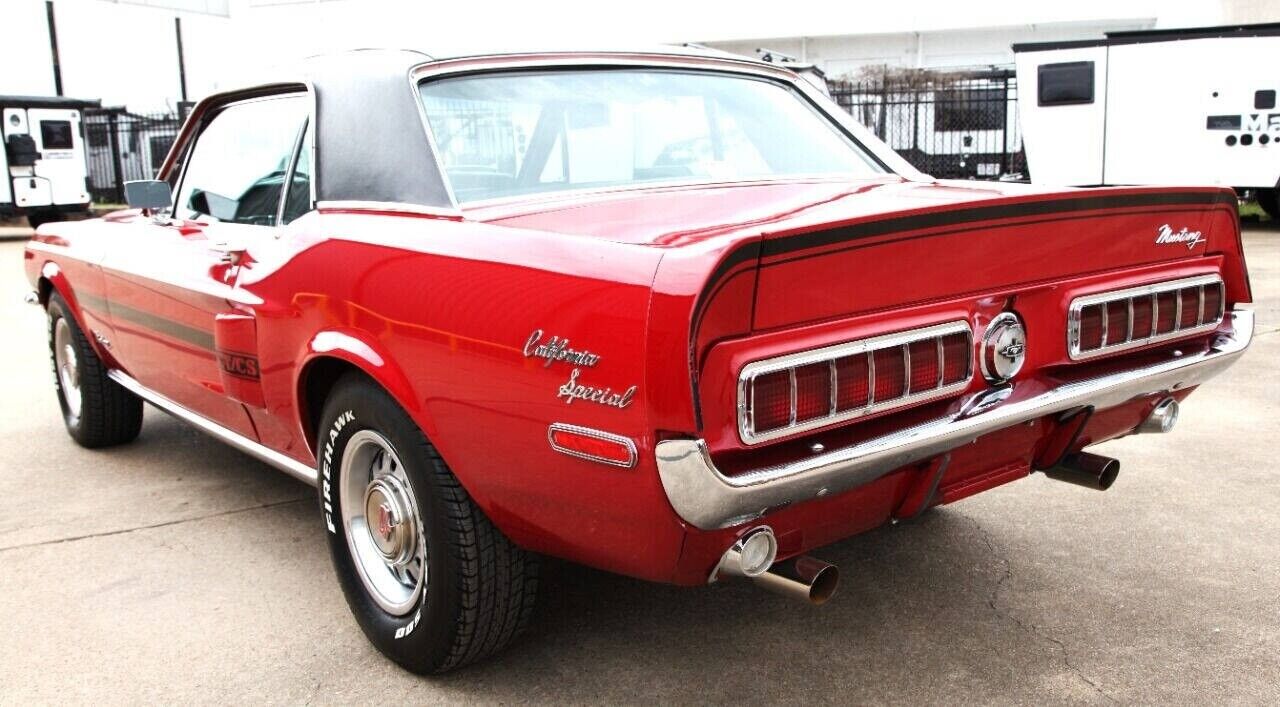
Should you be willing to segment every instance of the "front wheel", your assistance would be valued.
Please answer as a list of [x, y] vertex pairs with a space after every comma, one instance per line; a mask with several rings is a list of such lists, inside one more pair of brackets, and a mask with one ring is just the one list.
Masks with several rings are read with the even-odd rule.
[[47, 307], [49, 338], [56, 390], [66, 429], [72, 438], [83, 447], [94, 448], [127, 443], [136, 438], [141, 430], [143, 411], [141, 399], [109, 378], [107, 366], [101, 361], [60, 295], [55, 293], [50, 295]]
[[378, 650], [403, 667], [416, 673], [440, 673], [465, 665], [502, 649], [525, 627], [531, 615], [537, 586], [537, 558], [511, 543], [477, 507], [415, 424], [387, 393], [366, 378], [354, 374], [338, 382], [326, 403], [320, 429], [319, 498], [334, 567], [349, 605], [364, 633]]

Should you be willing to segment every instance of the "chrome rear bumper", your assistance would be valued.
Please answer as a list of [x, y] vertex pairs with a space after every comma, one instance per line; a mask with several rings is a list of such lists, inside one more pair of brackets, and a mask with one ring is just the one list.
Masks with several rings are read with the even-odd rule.
[[674, 509], [686, 522], [705, 530], [729, 527], [761, 516], [770, 510], [861, 486], [905, 465], [942, 454], [996, 430], [1086, 405], [1104, 410], [1144, 396], [1171, 392], [1202, 383], [1229, 367], [1250, 344], [1255, 325], [1252, 310], [1229, 311], [1208, 350], [1133, 369], [1047, 388], [1022, 385], [982, 392], [959, 404], [955, 413], [919, 425], [794, 462], [727, 476], [716, 469], [703, 440], [667, 440], [657, 444], [656, 455], [661, 482]]

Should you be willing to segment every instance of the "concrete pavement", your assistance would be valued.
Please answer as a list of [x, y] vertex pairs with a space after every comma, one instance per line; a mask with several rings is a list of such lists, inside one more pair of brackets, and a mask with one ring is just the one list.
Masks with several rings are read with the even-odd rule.
[[0, 241], [0, 318], [7, 328], [0, 372], [0, 702], [319, 702], [792, 703], [1275, 703], [1280, 701], [1280, 402], [1280, 230], [1252, 229], [1245, 237], [1261, 332], [1238, 366], [1193, 395], [1174, 434], [1121, 439], [1098, 449], [1124, 461], [1114, 488], [1102, 494], [1034, 476], [939, 510], [916, 523], [883, 528], [814, 553], [841, 566], [843, 584], [835, 599], [822, 608], [804, 607], [736, 582], [694, 591], [654, 585], [549, 561], [540, 606], [530, 633], [499, 658], [443, 678], [425, 679], [405, 673], [379, 656], [359, 633], [333, 577], [311, 490], [150, 408], [138, 443], [97, 453], [79, 448], [65, 435], [57, 412], [40, 310], [22, 304], [21, 243]]

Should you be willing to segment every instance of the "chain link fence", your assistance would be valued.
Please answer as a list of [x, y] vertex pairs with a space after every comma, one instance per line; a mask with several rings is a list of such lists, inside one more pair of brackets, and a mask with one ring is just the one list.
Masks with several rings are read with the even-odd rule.
[[1018, 119], [1016, 78], [1012, 69], [995, 68], [972, 71], [893, 70], [882, 68], [861, 73], [857, 78], [828, 81], [832, 98], [919, 170], [939, 178], [982, 179], [1015, 178], [1027, 174]]

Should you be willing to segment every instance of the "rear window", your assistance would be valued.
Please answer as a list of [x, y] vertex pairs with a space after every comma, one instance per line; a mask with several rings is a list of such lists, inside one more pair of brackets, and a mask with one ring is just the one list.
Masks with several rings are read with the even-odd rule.
[[43, 120], [40, 124], [42, 143], [42, 148], [46, 150], [66, 150], [73, 149], [72, 127], [70, 121], [63, 121]]
[[884, 171], [798, 93], [780, 83], [719, 73], [630, 69], [503, 73], [445, 79], [424, 83], [420, 90], [439, 156], [458, 200], [464, 202], [560, 190], [685, 180], [717, 181], [822, 174], [872, 175]]

